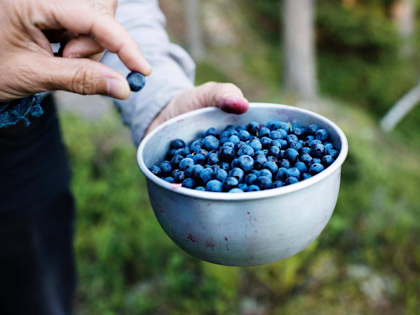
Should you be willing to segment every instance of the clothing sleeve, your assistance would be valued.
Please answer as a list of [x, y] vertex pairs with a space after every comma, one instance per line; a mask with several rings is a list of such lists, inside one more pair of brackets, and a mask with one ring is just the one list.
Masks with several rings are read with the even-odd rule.
[[[131, 93], [130, 98], [124, 101], [114, 100], [115, 104], [120, 111], [124, 122], [130, 127], [134, 144], [139, 144], [151, 122], [173, 97], [182, 92], [194, 87], [195, 65], [190, 56], [180, 47], [171, 43], [168, 35], [165, 30], [166, 22], [165, 18], [159, 7], [158, 0], [120, 0], [116, 18], [130, 34], [136, 42], [153, 68], [152, 74], [146, 78], [146, 85], [139, 93]], [[115, 54], [106, 52], [102, 60], [103, 63], [118, 71], [125, 76], [130, 72], [118, 58]]]

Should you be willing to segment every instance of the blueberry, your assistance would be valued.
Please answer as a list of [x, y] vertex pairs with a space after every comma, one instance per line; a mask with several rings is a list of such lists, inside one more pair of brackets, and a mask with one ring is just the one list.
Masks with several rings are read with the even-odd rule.
[[162, 174], [163, 176], [167, 176], [170, 175], [173, 169], [171, 164], [170, 162], [165, 160], [166, 161], [163, 161], [160, 165], [161, 171], [162, 169]]
[[231, 177], [235, 177], [239, 182], [243, 182], [242, 181], [244, 177], [244, 171], [240, 168], [236, 167], [229, 171], [228, 176]]
[[274, 130], [275, 131], [271, 131], [269, 135], [269, 139], [270, 138], [273, 140], [282, 139], [283, 137], [282, 133], [280, 131]]
[[285, 150], [281, 150], [278, 156], [279, 159], [284, 159], [284, 154]]
[[339, 151], [332, 149], [331, 149], [328, 151], [329, 155], [331, 155], [335, 160], [339, 155]]
[[260, 139], [260, 142], [263, 148], [269, 148], [270, 145], [272, 141], [272, 139], [267, 137], [264, 137]]
[[293, 134], [299, 137], [300, 135], [301, 137], [304, 133], [304, 129], [303, 131], [302, 129], [298, 127], [299, 128], [294, 128], [292, 131]]
[[257, 150], [259, 151], [255, 151], [255, 156], [262, 155], [266, 156], [265, 155], [263, 150]]
[[258, 133], [260, 126], [261, 125], [257, 122], [253, 121], [254, 122], [250, 122], [247, 127], [247, 130], [250, 134], [255, 135]]
[[284, 154], [284, 158], [288, 160], [291, 163], [295, 163], [299, 157], [299, 152], [294, 149], [288, 148], [290, 149], [285, 150]]
[[277, 157], [280, 153], [281, 149], [277, 146], [271, 146], [269, 150], [268, 151], [268, 156], [272, 156]]
[[251, 136], [249, 132], [245, 130], [241, 130], [238, 135], [241, 141], [245, 141], [250, 139], [250, 135]]
[[270, 131], [271, 130], [266, 127], [262, 127], [262, 129], [261, 127], [258, 133], [258, 137], [265, 137], [269, 135]]
[[334, 148], [333, 144], [332, 144], [328, 142], [324, 142], [323, 144], [325, 148], [326, 152], [329, 152], [330, 149], [334, 149]]
[[320, 129], [318, 130], [317, 130], [315, 134], [315, 138], [319, 140], [324, 141], [328, 139], [328, 132], [324, 129]]
[[223, 147], [229, 147], [234, 148], [235, 146], [235, 144], [231, 142], [227, 142], [223, 144]]
[[308, 147], [304, 147], [301, 149], [301, 153], [303, 154], [307, 153], [305, 154], [310, 154], [311, 153], [311, 149]]
[[247, 155], [243, 155], [238, 158], [238, 166], [243, 170], [246, 172], [248, 172], [252, 170], [254, 165], [254, 160], [251, 156]]
[[310, 162], [309, 165], [316, 164], [320, 164], [322, 163], [321, 159], [317, 158], [313, 158]]
[[229, 177], [224, 181], [223, 185], [223, 189], [224, 191], [228, 191], [234, 188], [238, 187], [239, 183], [238, 179], [234, 177]]
[[231, 141], [229, 141], [229, 138], [228, 138], [221, 138], [220, 143], [221, 144], [223, 145], [224, 144]]
[[206, 168], [200, 173], [200, 177], [203, 182], [206, 183], [211, 180], [214, 179], [215, 175], [215, 173], [213, 169], [211, 168]]
[[308, 136], [304, 137], [303, 141], [304, 139], [304, 141], [309, 143], [315, 139], [316, 138], [312, 135], [306, 135]]
[[212, 135], [210, 136], [218, 137], [219, 135], [218, 131], [214, 128], [209, 128], [205, 133], [206, 136]]
[[209, 135], [210, 136], [206, 136], [203, 140], [202, 145], [204, 149], [209, 151], [213, 150], [217, 150], [219, 146], [219, 141], [215, 136]]
[[325, 147], [321, 144], [316, 144], [316, 145], [312, 147], [311, 153], [312, 157], [321, 158], [325, 153]]
[[267, 124], [267, 128], [269, 128], [271, 130], [275, 130], [280, 128], [280, 121], [276, 120], [270, 120]]
[[309, 172], [312, 176], [317, 174], [323, 171], [324, 170], [324, 166], [323, 165], [319, 163], [314, 163], [316, 164], [312, 164], [309, 169]]
[[240, 139], [237, 135], [233, 135], [229, 137], [229, 141], [235, 144], [239, 142], [240, 140]]
[[177, 149], [184, 148], [185, 146], [185, 142], [183, 140], [179, 139], [174, 139], [176, 140], [172, 140], [170, 144], [170, 148], [173, 149]]
[[219, 165], [221, 169], [226, 170], [224, 171], [229, 171], [231, 167], [230, 168], [230, 163], [226, 162], [221, 162]]
[[260, 171], [255, 169], [254, 169], [249, 173], [252, 174], [253, 174], [257, 176], [258, 177], [260, 173]]
[[179, 170], [175, 170], [173, 173], [174, 181], [177, 183], [182, 183], [185, 179], [186, 177], [184, 172]]
[[313, 141], [309, 142], [309, 147], [312, 149], [315, 145], [322, 144], [322, 141], [315, 139], [316, 140], [311, 140]]
[[239, 133], [241, 130], [247, 130], [247, 126], [245, 125], [240, 125], [235, 128]]
[[223, 146], [220, 151], [220, 152], [219, 156], [221, 160], [226, 162], [230, 162], [234, 159], [235, 153], [234, 148], [230, 146]]
[[206, 158], [205, 157], [203, 154], [197, 153], [199, 154], [195, 154], [192, 159], [193, 159], [195, 165], [196, 164], [204, 165], [205, 163]]
[[255, 182], [258, 187], [262, 190], [268, 189], [272, 187], [272, 181], [269, 177], [265, 176], [260, 176], [262, 177], [257, 178], [256, 182]]
[[214, 172], [216, 172], [222, 168], [218, 165], [216, 163], [215, 165], [211, 165], [211, 169], [212, 168]]
[[251, 146], [247, 145], [242, 146], [240, 149], [239, 148], [237, 155], [238, 153], [238, 156], [248, 155], [249, 156], [254, 156], [254, 150]]
[[286, 140], [282, 139], [278, 139], [277, 141], [279, 142], [281, 146], [279, 147], [283, 148], [286, 148], [288, 144]]
[[226, 180], [227, 176], [227, 172], [225, 170], [221, 169], [220, 169], [215, 172], [215, 179], [219, 180], [220, 182], [224, 182]]
[[175, 183], [175, 181], [173, 177], [166, 177], [164, 180], [169, 183]]
[[327, 167], [333, 163], [334, 162], [334, 158], [330, 155], [326, 155], [322, 157], [321, 162], [325, 167]]
[[308, 126], [306, 131], [308, 135], [309, 134], [310, 135], [314, 135], [316, 132], [317, 131], [319, 130], [319, 126], [315, 124], [312, 124]]
[[194, 163], [193, 159], [189, 158], [185, 158], [181, 160], [179, 164], [179, 169], [183, 171], [185, 171], [187, 169], [192, 167], [193, 165], [194, 167]]
[[203, 188], [205, 187], [199, 186], [194, 189], [200, 191], [204, 191], [207, 189]]
[[138, 92], [145, 86], [146, 80], [144, 75], [138, 72], [132, 72], [128, 74], [127, 79], [128, 83], [130, 87], [130, 90], [134, 92]]
[[287, 168], [287, 169], [291, 167], [291, 165], [289, 161], [290, 160], [284, 159], [282, 159], [280, 163], [280, 167], [283, 168]]
[[260, 188], [256, 185], [249, 185], [246, 191], [247, 192], [251, 192], [260, 191]]
[[259, 140], [255, 139], [252, 140], [247, 144], [250, 145], [254, 150], [255, 151], [261, 150], [263, 146], [262, 147], [262, 143]]
[[267, 177], [271, 179], [272, 179], [273, 175], [270, 170], [266, 169], [264, 169], [260, 171], [258, 177]]
[[289, 124], [285, 122], [280, 122], [279, 124], [279, 128], [287, 132], [290, 132], [290, 124]]
[[291, 185], [299, 182], [299, 180], [295, 177], [290, 177], [286, 179], [285, 184], [287, 185]]
[[222, 183], [220, 181], [216, 180], [210, 180], [206, 185], [206, 189], [207, 191], [218, 192], [222, 192]]
[[278, 171], [278, 167], [276, 163], [274, 162], [267, 162], [265, 163], [264, 163], [263, 167], [264, 169], [268, 169], [271, 173], [276, 173]]
[[253, 185], [253, 184], [257, 178], [257, 175], [251, 173], [245, 176], [245, 183], [248, 185]]
[[225, 130], [220, 134], [220, 138], [222, 139], [225, 138], [229, 138], [231, 135], [230, 131], [226, 130]]
[[275, 180], [278, 181], [282, 181], [284, 182], [286, 178], [288, 178], [290, 173], [289, 170], [290, 169], [283, 168], [279, 168], [279, 169], [275, 177]]
[[234, 145], [234, 148], [236, 152], [244, 146], [248, 144], [247, 143], [243, 141], [240, 141]]
[[298, 142], [298, 140], [299, 140], [297, 136], [293, 134], [289, 134], [286, 138], [287, 143], [290, 145], [290, 143], [294, 142]]
[[179, 167], [179, 164], [184, 157], [181, 155], [176, 155], [171, 159], [170, 163], [173, 169], [175, 169]]
[[237, 188], [232, 188], [234, 189], [229, 190], [229, 193], [242, 193], [245, 192], [241, 189]]
[[300, 151], [302, 148], [302, 144], [298, 142], [292, 142], [289, 144], [289, 148], [293, 149], [297, 151]]
[[175, 149], [172, 149], [168, 150], [168, 151], [165, 158], [168, 160], [171, 160], [175, 154], [176, 149], [175, 151]]
[[294, 177], [298, 179], [300, 178], [300, 172], [298, 168], [294, 167], [291, 168], [287, 170], [289, 171], [288, 177]]
[[193, 189], [194, 189], [196, 185], [194, 180], [191, 178], [186, 178], [182, 183], [182, 187]]
[[206, 156], [208, 153], [209, 152], [203, 149], [201, 149], [196, 153], [199, 154], [203, 154], [201, 155]]
[[275, 188], [279, 188], [284, 186], [285, 185], [284, 182], [280, 181], [275, 181], [274, 183], [273, 181], [272, 187]]
[[280, 140], [284, 140], [287, 141], [285, 140], [288, 134], [288, 132], [283, 129], [279, 129], [276, 131], [279, 131], [282, 135], [282, 139]]
[[309, 170], [308, 169], [305, 163], [303, 162], [296, 162], [294, 166], [294, 167], [298, 169], [301, 174], [304, 173], [305, 173]]
[[244, 191], [247, 190], [248, 186], [247, 184], [243, 183], [239, 183], [238, 188]]
[[204, 168], [202, 165], [198, 164], [196, 165], [194, 165], [191, 169], [191, 177], [196, 180], [200, 180], [201, 179], [200, 176], [201, 172], [205, 169]]
[[302, 180], [305, 180], [312, 177], [309, 173], [303, 173], [302, 176]]
[[219, 164], [219, 161], [220, 163], [219, 157], [217, 153], [211, 153], [208, 158], [208, 164], [211, 165]]

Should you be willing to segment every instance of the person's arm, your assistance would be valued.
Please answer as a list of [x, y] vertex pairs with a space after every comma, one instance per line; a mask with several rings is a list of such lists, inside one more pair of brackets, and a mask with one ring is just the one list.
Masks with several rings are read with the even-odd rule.
[[[210, 83], [194, 88], [195, 64], [189, 55], [180, 47], [171, 43], [165, 29], [166, 22], [157, 0], [120, 0], [116, 18], [128, 31], [139, 46], [147, 60], [153, 68], [152, 74], [146, 78], [146, 87], [138, 93], [132, 93], [128, 100], [123, 101], [115, 100], [115, 104], [121, 111], [124, 122], [130, 126], [134, 142], [137, 146], [146, 133], [161, 123], [177, 115], [196, 109], [209, 106], [218, 106], [228, 112], [242, 113], [248, 109], [248, 103], [238, 88], [232, 84]], [[126, 76], [129, 72], [115, 55], [107, 52], [101, 61]]]

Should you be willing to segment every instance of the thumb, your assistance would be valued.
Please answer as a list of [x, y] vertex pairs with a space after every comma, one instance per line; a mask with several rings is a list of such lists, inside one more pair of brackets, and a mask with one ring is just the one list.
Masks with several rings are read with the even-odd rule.
[[39, 85], [39, 90], [46, 91], [63, 90], [79, 94], [88, 95], [99, 94], [108, 96], [119, 99], [125, 99], [129, 97], [130, 93], [130, 89], [127, 80], [117, 72], [106, 66], [98, 62], [87, 59], [46, 57], [43, 57], [38, 59], [38, 65], [34, 64], [36, 79]]

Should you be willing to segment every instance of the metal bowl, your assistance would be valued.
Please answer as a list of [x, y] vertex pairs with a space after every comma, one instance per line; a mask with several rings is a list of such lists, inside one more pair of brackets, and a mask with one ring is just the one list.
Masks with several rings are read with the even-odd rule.
[[[200, 259], [217, 264], [233, 266], [250, 266], [266, 264], [287, 258], [303, 250], [318, 237], [328, 222], [335, 207], [339, 192], [341, 167], [348, 153], [348, 142], [343, 132], [331, 121], [315, 113], [294, 107], [276, 104], [252, 103], [248, 112], [242, 115], [227, 114], [216, 108], [209, 108], [193, 111], [170, 120], [159, 126], [142, 141], [137, 152], [138, 165], [146, 177], [150, 201], [160, 224], [169, 237], [181, 248], [188, 253]], [[168, 149], [169, 141], [176, 138], [189, 142], [197, 138], [197, 134], [211, 127], [221, 130], [228, 125], [246, 124], [252, 121], [267, 123], [271, 118], [299, 124], [307, 125], [315, 123], [328, 131], [333, 144], [340, 149], [340, 154], [335, 162], [319, 174], [309, 179], [289, 186], [257, 192], [235, 194], [206, 192], [184, 188], [163, 181], [150, 172], [148, 168], [162, 161]]]

